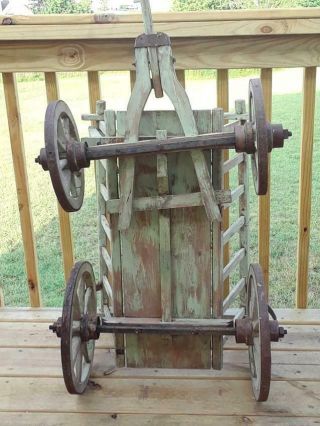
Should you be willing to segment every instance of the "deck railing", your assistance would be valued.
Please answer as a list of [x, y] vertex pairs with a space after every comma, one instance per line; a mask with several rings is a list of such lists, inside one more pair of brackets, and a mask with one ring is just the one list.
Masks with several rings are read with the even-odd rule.
[[[217, 68], [217, 106], [228, 111], [229, 87], [228, 69], [241, 68], [260, 68], [263, 85], [267, 116], [271, 120], [272, 106], [272, 77], [274, 68], [304, 67], [301, 159], [299, 201], [299, 220], [296, 286], [296, 306], [306, 309], [308, 301], [308, 262], [309, 254], [313, 142], [314, 130], [316, 81], [316, 69], [320, 62], [320, 9], [267, 10], [253, 11], [155, 14], [155, 30], [169, 33], [172, 39], [179, 77], [184, 82], [184, 70]], [[31, 307], [41, 306], [40, 289], [27, 175], [24, 154], [23, 132], [21, 123], [15, 72], [44, 72], [48, 102], [59, 98], [59, 93], [56, 72], [87, 71], [91, 112], [95, 110], [96, 102], [100, 97], [99, 71], [130, 71], [131, 81], [134, 80], [133, 54], [132, 50], [133, 40], [143, 29], [140, 15], [102, 15], [29, 16], [0, 16], [0, 72], [2, 72], [17, 192]], [[259, 258], [268, 284], [269, 279], [270, 233], [270, 192], [259, 200]], [[65, 277], [67, 277], [73, 263], [73, 245], [69, 215], [58, 206]], [[229, 250], [226, 244], [223, 260], [228, 263]], [[224, 219], [226, 229], [229, 221], [227, 213]], [[225, 182], [228, 187], [228, 175]]]

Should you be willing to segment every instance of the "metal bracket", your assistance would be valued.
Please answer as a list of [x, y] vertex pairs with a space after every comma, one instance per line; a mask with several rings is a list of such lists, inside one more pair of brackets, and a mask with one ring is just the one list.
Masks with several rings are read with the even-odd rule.
[[162, 46], [170, 46], [171, 42], [170, 38], [167, 34], [160, 32], [159, 32], [155, 34], [148, 34], [144, 33], [140, 35], [136, 38], [135, 44], [135, 48], [146, 48], [151, 47], [156, 48]]

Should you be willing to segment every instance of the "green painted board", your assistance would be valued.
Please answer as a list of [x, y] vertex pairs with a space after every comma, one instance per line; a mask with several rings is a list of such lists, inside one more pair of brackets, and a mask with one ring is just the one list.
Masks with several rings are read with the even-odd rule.
[[[211, 250], [210, 225], [203, 207], [172, 209], [170, 226], [171, 232], [172, 302], [172, 316], [180, 318], [211, 318]], [[159, 211], [133, 212], [132, 221], [129, 229], [121, 232], [121, 238], [123, 309], [124, 315], [130, 317], [161, 317], [159, 234]], [[134, 367], [211, 368], [211, 348], [210, 337], [202, 336], [177, 336], [127, 335], [125, 339], [126, 355], [126, 366]], [[169, 194], [182, 194], [200, 191], [191, 157], [189, 153], [175, 153], [168, 156]], [[183, 132], [177, 114], [173, 111], [144, 112], [140, 127], [140, 136], [155, 136], [157, 130], [167, 130], [169, 136], [182, 136]], [[155, 155], [136, 159], [134, 197], [154, 196], [158, 194], [157, 185], [157, 164]], [[194, 112], [199, 133], [207, 133], [212, 131], [212, 119], [210, 111]], [[117, 136], [123, 136], [125, 125], [125, 112], [117, 112]], [[209, 165], [211, 159], [211, 154], [207, 151], [206, 156]], [[122, 172], [121, 161], [119, 167], [120, 177]]]

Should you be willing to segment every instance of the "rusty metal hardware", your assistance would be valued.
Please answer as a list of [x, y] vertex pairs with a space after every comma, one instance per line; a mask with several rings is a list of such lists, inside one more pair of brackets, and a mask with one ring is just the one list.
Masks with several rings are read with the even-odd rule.
[[156, 48], [162, 46], [170, 46], [171, 42], [170, 38], [167, 34], [160, 32], [159, 32], [155, 34], [142, 34], [137, 37], [135, 43], [135, 48], [145, 48], [152, 47]]
[[186, 137], [175, 137], [160, 141], [153, 139], [146, 140], [135, 143], [120, 143], [120, 138], [102, 138], [96, 140], [97, 146], [89, 146], [85, 143], [80, 141], [76, 125], [70, 110], [63, 101], [56, 101], [48, 105], [45, 121], [45, 148], [40, 149], [40, 154], [35, 160], [45, 171], [49, 170], [53, 186], [57, 197], [64, 210], [71, 212], [79, 210], [82, 206], [84, 195], [84, 168], [89, 167], [92, 160], [106, 159], [111, 157], [134, 156], [199, 149], [234, 149], [238, 152], [245, 152], [252, 155], [252, 168], [255, 187], [258, 196], [266, 193], [268, 186], [268, 153], [274, 148], [280, 148], [291, 135], [289, 131], [278, 124], [271, 124], [265, 121], [262, 93], [262, 89], [260, 79], [250, 80], [250, 103], [249, 122], [233, 126], [235, 131], [228, 133], [215, 133]]

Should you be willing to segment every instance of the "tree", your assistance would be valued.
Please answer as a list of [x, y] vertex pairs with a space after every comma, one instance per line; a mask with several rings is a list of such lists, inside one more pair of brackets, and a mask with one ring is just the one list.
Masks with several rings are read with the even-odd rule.
[[320, 5], [320, 0], [174, 0], [173, 5], [174, 9], [178, 11], [222, 10], [239, 9], [246, 9], [269, 8], [277, 8], [296, 7], [302, 4], [300, 2], [309, 3], [318, 3], [314, 5]]
[[299, 6], [304, 7], [320, 7], [320, 0], [300, 0], [299, 5]]
[[31, 0], [29, 5], [35, 14], [63, 14], [86, 13], [91, 13], [91, 0], [78, 0], [80, 1], [74, 0]]

